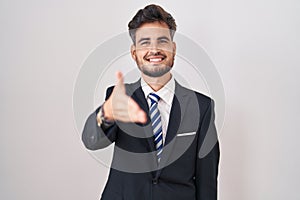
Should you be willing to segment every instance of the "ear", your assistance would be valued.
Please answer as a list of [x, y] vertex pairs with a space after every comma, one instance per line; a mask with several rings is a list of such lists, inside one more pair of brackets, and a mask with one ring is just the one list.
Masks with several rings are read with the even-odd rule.
[[131, 46], [131, 54], [132, 58], [136, 61], [136, 47], [133, 43]]
[[176, 44], [177, 43], [173, 42], [173, 50], [174, 56], [176, 53]]

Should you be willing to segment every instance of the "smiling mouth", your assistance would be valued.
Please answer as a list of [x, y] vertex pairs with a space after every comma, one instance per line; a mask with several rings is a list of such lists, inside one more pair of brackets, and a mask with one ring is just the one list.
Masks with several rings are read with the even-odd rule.
[[152, 57], [144, 59], [151, 63], [156, 64], [161, 62], [166, 58], [164, 57]]

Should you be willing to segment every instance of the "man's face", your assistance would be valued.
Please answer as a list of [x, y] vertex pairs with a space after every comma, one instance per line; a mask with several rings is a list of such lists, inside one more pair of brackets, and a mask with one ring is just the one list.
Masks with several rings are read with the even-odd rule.
[[136, 32], [136, 44], [131, 46], [131, 53], [133, 58], [136, 62], [140, 70], [146, 75], [152, 77], [159, 77], [165, 74], [170, 71], [174, 63], [174, 58], [176, 49], [176, 45], [171, 39], [170, 31], [166, 23], [154, 22], [152, 23], [146, 23], [139, 27]]

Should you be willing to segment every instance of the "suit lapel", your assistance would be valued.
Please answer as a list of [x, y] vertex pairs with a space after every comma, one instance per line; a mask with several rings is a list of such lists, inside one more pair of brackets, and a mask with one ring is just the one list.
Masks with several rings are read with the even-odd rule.
[[182, 86], [175, 81], [175, 94], [173, 99], [172, 106], [169, 118], [169, 122], [166, 137], [162, 154], [161, 162], [159, 164], [159, 169], [156, 175], [158, 177], [160, 176], [161, 172], [165, 166], [166, 167], [169, 164], [168, 161], [173, 151], [174, 146], [176, 139], [176, 135], [180, 127], [181, 122], [185, 112], [188, 100], [188, 96]]
[[148, 145], [149, 143], [148, 150], [150, 152], [152, 152], [156, 150], [153, 140], [153, 134], [151, 124], [151, 120], [148, 114], [149, 112], [149, 107], [144, 94], [143, 89], [142, 91], [140, 80], [136, 82], [131, 84], [130, 84], [126, 87], [126, 91], [127, 95], [132, 97], [139, 105], [144, 111], [147, 115], [147, 120], [146, 124], [136, 123], [140, 126], [143, 126], [144, 133], [147, 139]]

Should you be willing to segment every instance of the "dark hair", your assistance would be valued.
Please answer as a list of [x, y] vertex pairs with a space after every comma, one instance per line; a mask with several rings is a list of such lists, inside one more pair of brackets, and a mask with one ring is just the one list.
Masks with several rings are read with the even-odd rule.
[[157, 5], [152, 4], [147, 6], [143, 9], [140, 9], [129, 23], [128, 26], [130, 36], [135, 45], [135, 37], [136, 29], [140, 27], [142, 24], [152, 22], [163, 22], [167, 24], [170, 30], [170, 33], [172, 40], [176, 30], [176, 26], [175, 19], [167, 12], [164, 9]]

